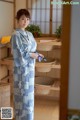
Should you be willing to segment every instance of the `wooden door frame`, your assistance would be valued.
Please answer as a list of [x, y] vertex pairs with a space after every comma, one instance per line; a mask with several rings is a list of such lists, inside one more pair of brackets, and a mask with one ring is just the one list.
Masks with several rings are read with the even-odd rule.
[[[58, 120], [67, 120], [68, 118], [67, 119], [68, 111], [68, 87], [69, 73], [69, 60], [70, 46], [70, 29], [71, 25], [70, 27], [71, 23], [71, 5], [63, 5], [63, 9], [62, 24], [62, 34], [61, 38], [62, 40], [61, 55], [61, 77], [60, 92], [60, 105], [59, 109], [60, 107], [59, 117], [60, 119]], [[65, 2], [69, 2], [72, 0], [65, 0]]]
[[[59, 110], [60, 108], [59, 116], [59, 120], [67, 120], [68, 110], [68, 87], [69, 71], [69, 60], [70, 44], [70, 30], [71, 14], [71, 5], [63, 5], [63, 9], [62, 24], [62, 34], [61, 38], [62, 40], [61, 55], [61, 78], [60, 93], [60, 105]], [[16, 13], [15, 14], [16, 10], [16, 0], [13, 1], [15, 1], [14, 4], [15, 4], [14, 7], [14, 16]], [[64, 0], [62, 1], [69, 2], [73, 0], [71, 0]], [[26, 0], [26, 4], [27, 2], [27, 0]], [[14, 27], [15, 29], [15, 24]], [[15, 16], [14, 17], [15, 19]]]

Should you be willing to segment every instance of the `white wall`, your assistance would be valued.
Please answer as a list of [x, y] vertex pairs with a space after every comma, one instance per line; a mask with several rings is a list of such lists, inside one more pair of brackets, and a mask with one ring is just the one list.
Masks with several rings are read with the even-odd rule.
[[0, 37], [4, 36], [5, 35], [10, 35], [12, 33], [13, 27], [13, 4], [11, 3], [0, 1]]
[[[72, 13], [71, 28], [71, 38], [70, 53], [70, 70], [69, 75], [70, 73], [69, 80], [69, 102], [68, 107], [72, 109], [80, 109], [80, 5], [73, 5], [72, 9]], [[75, 1], [77, 0], [72, 0]]]

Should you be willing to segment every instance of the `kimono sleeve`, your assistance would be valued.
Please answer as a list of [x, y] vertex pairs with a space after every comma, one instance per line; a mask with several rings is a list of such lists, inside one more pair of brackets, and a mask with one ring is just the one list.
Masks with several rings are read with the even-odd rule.
[[26, 50], [25, 50], [21, 40], [19, 36], [17, 35], [12, 35], [11, 40], [10, 40], [12, 48], [12, 52], [14, 59], [20, 63], [20, 65], [24, 64], [29, 62], [31, 52], [30, 54], [30, 51], [28, 50], [28, 46], [26, 43]]

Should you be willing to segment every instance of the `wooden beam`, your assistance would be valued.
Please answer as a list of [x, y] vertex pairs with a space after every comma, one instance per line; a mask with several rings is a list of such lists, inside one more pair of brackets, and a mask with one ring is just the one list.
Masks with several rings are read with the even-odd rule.
[[15, 16], [16, 14], [16, 0], [14, 0], [13, 11], [13, 27], [15, 30], [16, 26]]
[[[71, 22], [70, 24], [71, 18], [71, 5], [63, 5], [63, 9], [62, 24], [62, 34], [61, 38], [62, 40], [61, 55], [61, 84], [60, 88], [61, 86], [60, 93], [60, 116], [59, 114], [60, 118], [59, 120], [67, 120], [68, 108], [68, 86], [69, 72], [69, 59], [70, 45], [70, 26]], [[65, 2], [69, 2], [72, 0], [65, 0]]]
[[50, 28], [49, 33], [51, 37], [52, 33], [52, 12], [53, 8], [52, 10], [53, 6], [51, 3], [53, 0], [50, 0]]
[[5, 2], [12, 3], [13, 4], [15, 2], [6, 0], [0, 0], [0, 1]]
[[28, 9], [28, 0], [26, 0], [26, 9]]

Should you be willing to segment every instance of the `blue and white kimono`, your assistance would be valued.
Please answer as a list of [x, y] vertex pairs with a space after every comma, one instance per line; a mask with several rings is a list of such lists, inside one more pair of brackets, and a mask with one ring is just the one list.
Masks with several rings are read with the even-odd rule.
[[21, 30], [22, 29], [16, 29], [14, 33], [12, 34], [11, 41], [11, 45], [12, 51], [14, 62], [14, 110], [15, 120], [34, 120], [34, 85], [35, 69], [35, 59], [31, 58], [30, 55], [31, 53], [36, 51], [36, 49], [37, 45], [35, 40], [33, 36], [30, 32]]

